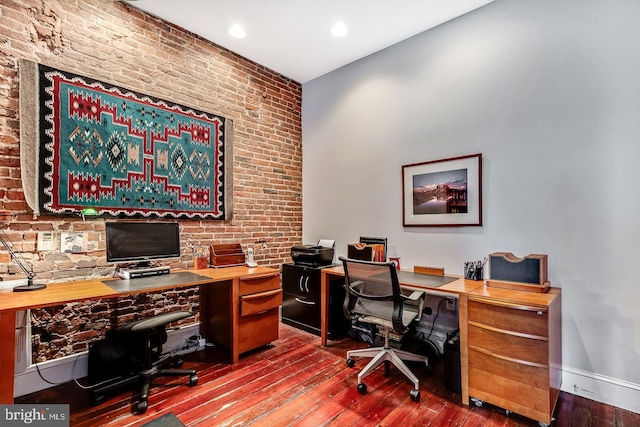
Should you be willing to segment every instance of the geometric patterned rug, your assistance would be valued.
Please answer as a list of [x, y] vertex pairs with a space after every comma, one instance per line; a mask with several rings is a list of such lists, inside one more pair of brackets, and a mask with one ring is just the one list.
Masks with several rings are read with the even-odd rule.
[[[98, 212], [120, 217], [151, 217], [227, 219], [231, 198], [227, 191], [226, 159], [231, 160], [230, 122], [223, 117], [155, 98], [103, 82], [27, 61], [20, 61], [21, 83], [20, 91], [21, 113], [21, 143], [22, 165], [36, 166], [34, 174], [23, 181], [29, 204], [38, 213], [59, 214], [76, 213], [87, 207], [97, 208]], [[33, 122], [23, 121], [24, 117], [34, 117]], [[27, 109], [35, 110], [28, 116]], [[30, 147], [32, 155], [25, 153]]]

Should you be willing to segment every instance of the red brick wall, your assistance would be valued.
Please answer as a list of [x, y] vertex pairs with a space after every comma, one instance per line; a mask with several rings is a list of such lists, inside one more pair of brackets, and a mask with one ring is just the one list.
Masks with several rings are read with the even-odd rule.
[[[233, 189], [234, 193], [234, 217], [228, 221], [181, 220], [182, 258], [172, 264], [174, 268], [191, 267], [193, 246], [236, 242], [255, 248], [256, 259], [260, 264], [276, 267], [289, 259], [289, 250], [292, 245], [301, 243], [302, 221], [301, 85], [192, 34], [116, 1], [96, 0], [3, 0], [0, 4], [0, 208], [10, 210], [15, 218], [5, 230], [14, 247], [36, 270], [38, 280], [56, 281], [93, 276], [110, 276], [114, 267], [106, 264], [104, 253], [104, 220], [99, 218], [83, 222], [78, 218], [45, 216], [34, 218], [25, 201], [22, 189], [19, 152], [20, 136], [18, 59], [23, 58], [101, 80], [160, 98], [224, 116], [234, 121]], [[104, 302], [69, 305], [35, 313], [36, 326], [56, 330], [53, 339], [49, 329], [43, 334], [52, 339], [37, 357], [41, 359], [61, 356], [84, 348], [92, 333], [84, 333], [99, 318], [113, 318], [113, 303]], [[82, 255], [63, 254], [58, 250], [44, 252], [37, 249], [37, 231], [53, 231], [59, 249], [60, 231], [86, 231], [98, 250]], [[190, 297], [188, 289], [186, 298], [156, 297], [159, 303], [145, 306], [151, 310], [179, 307], [197, 310], [197, 298]], [[0, 276], [5, 280], [22, 277], [21, 272], [3, 248], [0, 252]], [[66, 327], [54, 320], [66, 316]], [[88, 338], [80, 341], [71, 339], [74, 334]], [[52, 347], [51, 341], [58, 339], [61, 343]], [[266, 249], [256, 242], [266, 240]]]

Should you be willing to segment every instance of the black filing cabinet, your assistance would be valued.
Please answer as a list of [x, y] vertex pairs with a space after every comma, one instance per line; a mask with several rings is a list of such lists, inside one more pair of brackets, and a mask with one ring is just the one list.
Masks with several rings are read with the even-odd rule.
[[[282, 322], [313, 334], [320, 336], [321, 312], [321, 269], [333, 266], [313, 267], [291, 264], [282, 264], [282, 285], [283, 291], [282, 314]], [[350, 324], [343, 314], [343, 304], [345, 293], [342, 280], [338, 283], [330, 283], [328, 339], [335, 339], [348, 335]]]

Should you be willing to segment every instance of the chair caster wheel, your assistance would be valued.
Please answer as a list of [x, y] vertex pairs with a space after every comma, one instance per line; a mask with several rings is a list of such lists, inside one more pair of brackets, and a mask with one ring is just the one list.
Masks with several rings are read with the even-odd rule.
[[147, 401], [142, 401], [138, 403], [137, 408], [137, 414], [140, 415], [145, 413], [147, 409], [148, 405]]
[[475, 398], [471, 398], [470, 400], [478, 407], [482, 407], [483, 405], [483, 401], [479, 399]]
[[178, 368], [182, 367], [184, 362], [182, 358], [178, 358], [180, 359], [176, 359], [175, 363], [174, 361], [174, 365], [177, 369]]
[[350, 358], [346, 360], [346, 363], [348, 367], [354, 367], [355, 365], [355, 360]]
[[358, 392], [363, 395], [366, 394], [367, 390], [367, 388], [365, 384], [363, 383], [359, 384], [358, 383], [357, 388]]
[[198, 377], [195, 373], [194, 375], [190, 375], [189, 379], [188, 386], [193, 386], [197, 385], [198, 381]]
[[419, 402], [420, 398], [420, 391], [415, 389], [410, 392], [410, 396], [411, 400], [415, 402]]

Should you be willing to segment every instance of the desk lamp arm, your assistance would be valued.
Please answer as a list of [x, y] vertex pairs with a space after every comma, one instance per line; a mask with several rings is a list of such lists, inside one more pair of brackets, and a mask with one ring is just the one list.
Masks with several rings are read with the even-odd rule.
[[33, 286], [33, 279], [36, 275], [32, 270], [28, 270], [25, 266], [20, 258], [19, 258], [5, 239], [6, 234], [3, 229], [0, 237], [0, 241], [9, 253], [11, 258], [21, 269], [27, 277], [27, 286]]

